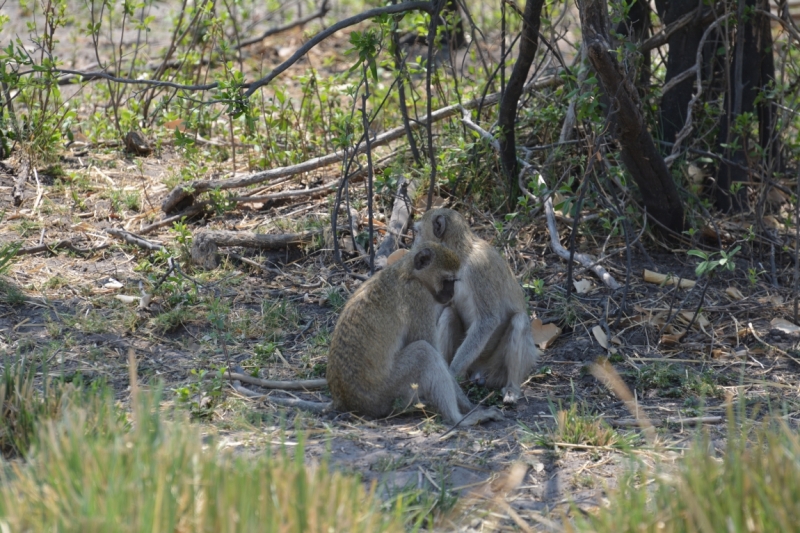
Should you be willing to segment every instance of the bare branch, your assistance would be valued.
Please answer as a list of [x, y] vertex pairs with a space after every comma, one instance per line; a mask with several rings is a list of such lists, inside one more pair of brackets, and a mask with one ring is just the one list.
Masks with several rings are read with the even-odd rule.
[[266, 76], [250, 84], [243, 96], [248, 99], [257, 89], [269, 83], [297, 61], [318, 44], [340, 30], [378, 16], [402, 13], [410, 11], [425, 11], [430, 13], [433, 9], [430, 1], [412, 1], [368, 10], [352, 17], [340, 21], [316, 35], [285, 61]]
[[250, 232], [224, 231], [203, 231], [193, 237], [191, 252], [192, 262], [207, 269], [215, 269], [219, 262], [219, 258], [217, 254], [218, 246], [240, 246], [263, 249], [271, 249], [282, 248], [294, 244], [300, 244], [312, 242], [314, 238], [323, 232], [317, 230], [300, 233], [284, 234], [257, 234]]
[[[555, 216], [551, 194], [544, 201], [547, 224], [551, 241], [551, 247], [556, 254], [563, 259], [570, 260], [570, 251], [563, 247], [560, 242], [555, 221]], [[602, 280], [605, 285], [614, 290], [616, 290], [622, 287], [605, 268], [599, 265], [587, 254], [575, 252], [573, 259], [591, 270]], [[529, 166], [521, 171], [519, 178], [519, 186], [521, 190], [526, 196], [535, 201], [539, 200], [532, 194], [526, 188], [522, 178]], [[538, 183], [546, 188], [546, 185], [540, 173], [536, 172], [536, 178]]]
[[[696, 77], [696, 89], [695, 93], [687, 105], [687, 113], [684, 125], [677, 135], [672, 147], [671, 154], [663, 159], [668, 168], [680, 154], [680, 145], [691, 133], [693, 129], [693, 109], [697, 100], [702, 94], [702, 70], [700, 66], [702, 63], [702, 55], [705, 41], [713, 30], [721, 23], [730, 17], [733, 13], [729, 13], [717, 19], [707, 27], [699, 43], [696, 54], [696, 61], [694, 66], [688, 70], [693, 72]], [[682, 73], [677, 77], [683, 77], [684, 73]]]
[[231, 380], [237, 380], [264, 388], [288, 390], [309, 390], [320, 389], [326, 387], [327, 383], [325, 379], [318, 379], [290, 381], [265, 380], [245, 374], [226, 372], [223, 376]]
[[[195, 181], [178, 186], [169, 193], [162, 203], [162, 211], [169, 213], [178, 206], [204, 192], [217, 189], [224, 190], [244, 187], [314, 170], [340, 162], [347, 156], [361, 153], [367, 148], [362, 144], [355, 154], [349, 154], [343, 150], [308, 160], [302, 163], [285, 167], [277, 167], [247, 176], [223, 180], [209, 180]], [[459, 113], [462, 107], [468, 109], [496, 104], [500, 101], [501, 93], [497, 92], [482, 98], [476, 98], [467, 102], [444, 107], [432, 113], [431, 120], [435, 122], [451, 117]], [[403, 137], [406, 131], [403, 125], [376, 136], [370, 143], [373, 149]], [[525, 87], [526, 92], [557, 86], [563, 83], [560, 73], [532, 82]], [[426, 125], [427, 121], [423, 118], [410, 124], [412, 130]]]
[[323, 0], [318, 10], [304, 17], [277, 27], [268, 29], [258, 37], [247, 39], [239, 43], [234, 49], [239, 50], [243, 48], [262, 41], [270, 36], [290, 30], [296, 27], [301, 26], [315, 19], [324, 17], [330, 9], [328, 5], [328, 0]]
[[[253, 82], [243, 84], [241, 89], [247, 89], [243, 97], [248, 98], [259, 88], [269, 83], [304, 56], [307, 52], [326, 39], [340, 30], [378, 16], [413, 11], [420, 11], [431, 12], [433, 6], [427, 1], [412, 1], [390, 6], [371, 9], [349, 18], [343, 20], [317, 34], [290, 57], [274, 69], [266, 76]], [[48, 72], [59, 74], [65, 74], [82, 77], [82, 81], [90, 81], [102, 79], [121, 84], [140, 85], [155, 87], [166, 87], [190, 92], [211, 90], [218, 87], [218, 83], [187, 85], [167, 81], [125, 78], [115, 76], [103, 71], [85, 72], [69, 69], [52, 69]], [[36, 71], [28, 71], [20, 74], [32, 74]]]

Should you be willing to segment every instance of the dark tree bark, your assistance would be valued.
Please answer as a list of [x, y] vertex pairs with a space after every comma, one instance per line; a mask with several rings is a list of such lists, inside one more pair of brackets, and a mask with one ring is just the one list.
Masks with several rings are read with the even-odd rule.
[[524, 13], [519, 49], [519, 55], [501, 100], [498, 118], [501, 162], [505, 173], [508, 185], [508, 206], [512, 208], [519, 194], [518, 175], [519, 171], [517, 161], [515, 139], [515, 127], [518, 101], [521, 95], [532, 63], [537, 50], [541, 12], [544, 0], [527, 0]]
[[[705, 25], [701, 17], [696, 17], [694, 21], [670, 36], [668, 40], [669, 52], [667, 60], [666, 83], [690, 68], [695, 64], [697, 50], [703, 34]], [[694, 78], [690, 77], [677, 85], [663, 95], [660, 108], [659, 125], [662, 140], [671, 143], [675, 140], [677, 134], [685, 123], [687, 112], [687, 106], [692, 97], [694, 86]], [[665, 25], [671, 24], [687, 13], [697, 8], [698, 4], [697, 0], [656, 0], [656, 8], [661, 19]]]
[[[757, 105], [759, 123], [760, 145], [767, 150], [766, 154], [769, 158], [767, 168], [781, 173], [785, 170], [780, 156], [781, 149], [776, 128], [776, 119], [775, 108], [769, 100], [762, 99]], [[759, 38], [759, 50], [761, 54], [760, 68], [761, 82], [761, 90], [765, 89], [767, 85], [775, 81], [775, 65], [773, 51], [773, 43], [770, 20], [766, 15], [758, 14], [759, 24], [758, 32]], [[771, 8], [768, 0], [759, 0], [760, 9], [769, 12]]]
[[613, 114], [614, 134], [621, 146], [621, 157], [624, 164], [638, 185], [648, 214], [665, 227], [675, 232], [682, 232], [684, 225], [684, 211], [675, 183], [646, 126], [637, 90], [625, 76], [615, 58], [608, 34], [608, 14], [605, 0], [584, 0], [580, 5], [580, 18], [589, 60], [609, 101], [608, 114]]
[[[635, 0], [628, 11], [626, 20], [619, 23], [616, 29], [616, 33], [627, 38], [630, 41], [638, 44], [643, 42], [650, 36], [652, 26], [650, 20], [650, 8], [648, 4], [645, 0]], [[639, 67], [638, 78], [638, 87], [640, 96], [645, 95], [648, 91], [651, 75], [651, 50], [643, 51], [642, 62]]]
[[466, 45], [466, 42], [463, 17], [462, 19], [457, 0], [446, 0], [445, 4], [442, 10], [442, 17], [452, 18], [453, 25], [447, 35], [447, 43], [451, 48], [456, 49], [460, 48]]
[[715, 197], [717, 207], [722, 211], [741, 210], [747, 206], [746, 190], [742, 187], [736, 195], [731, 194], [731, 183], [750, 181], [752, 162], [749, 157], [749, 143], [756, 140], [738, 137], [732, 130], [731, 126], [742, 113], [756, 113], [759, 121], [759, 145], [768, 150], [767, 157], [773, 165], [779, 152], [776, 140], [770, 142], [774, 135], [774, 115], [769, 102], [763, 101], [756, 106], [756, 97], [774, 78], [774, 61], [772, 55], [772, 39], [768, 17], [757, 12], [757, 8], [769, 10], [768, 0], [740, 0], [739, 23], [729, 70], [728, 90], [725, 95], [724, 109], [721, 117], [718, 140], [719, 150], [725, 159], [718, 167]]

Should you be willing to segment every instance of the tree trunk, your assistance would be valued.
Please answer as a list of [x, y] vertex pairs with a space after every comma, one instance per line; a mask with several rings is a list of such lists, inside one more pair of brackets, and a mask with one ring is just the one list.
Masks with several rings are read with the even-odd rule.
[[[648, 4], [645, 0], [635, 0], [628, 11], [626, 19], [618, 24], [616, 30], [617, 34], [628, 38], [629, 42], [639, 44], [645, 41], [650, 35], [652, 26], [650, 20], [650, 8]], [[639, 65], [638, 80], [638, 86], [640, 97], [642, 97], [649, 92], [649, 87], [651, 76], [651, 51], [648, 50], [643, 53], [641, 65]]]
[[456, 0], [447, 0], [441, 12], [442, 17], [451, 18], [453, 24], [450, 28], [450, 31], [447, 35], [447, 44], [453, 49], [459, 49], [466, 45], [466, 40], [464, 26], [464, 22], [460, 12], [458, 4]]
[[[670, 36], [668, 40], [669, 52], [667, 61], [665, 84], [694, 65], [698, 47], [704, 31], [704, 25], [701, 17], [696, 17], [694, 21]], [[662, 140], [670, 143], [674, 142], [677, 134], [684, 125], [687, 114], [687, 106], [692, 97], [694, 86], [694, 77], [690, 77], [678, 84], [663, 95], [660, 108], [659, 125]], [[656, 0], [656, 6], [660, 17], [665, 26], [672, 23], [698, 6], [697, 0]], [[665, 147], [665, 153], [669, 152], [671, 148]]]
[[608, 113], [613, 114], [614, 134], [621, 146], [621, 159], [640, 189], [648, 214], [665, 227], [675, 232], [682, 232], [684, 225], [684, 211], [675, 183], [648, 130], [641, 109], [641, 105], [636, 88], [625, 76], [615, 58], [608, 34], [608, 14], [605, 0], [584, 0], [580, 5], [581, 23], [590, 63], [597, 74], [602, 88], [609, 99]]
[[719, 164], [715, 193], [716, 206], [722, 211], [741, 210], [747, 206], [746, 188], [741, 188], [736, 195], [731, 193], [731, 184], [750, 181], [752, 165], [750, 143], [757, 140], [739, 136], [731, 126], [743, 113], [757, 113], [759, 124], [759, 144], [764, 148], [768, 159], [777, 158], [777, 141], [769, 142], [774, 136], [774, 116], [768, 101], [761, 102], [756, 110], [756, 97], [774, 77], [774, 63], [772, 55], [772, 40], [768, 16], [757, 13], [756, 8], [768, 10], [770, 6], [766, 0], [740, 0], [740, 14], [752, 13], [739, 18], [745, 22], [738, 27], [729, 72], [728, 89], [720, 122], [718, 141], [718, 150], [726, 159]]
[[541, 13], [544, 0], [527, 0], [525, 8], [519, 48], [519, 54], [500, 104], [498, 119], [501, 162], [505, 173], [508, 185], [508, 206], [512, 210], [519, 194], [518, 176], [519, 172], [517, 161], [515, 141], [515, 127], [518, 102], [521, 94], [537, 49]]

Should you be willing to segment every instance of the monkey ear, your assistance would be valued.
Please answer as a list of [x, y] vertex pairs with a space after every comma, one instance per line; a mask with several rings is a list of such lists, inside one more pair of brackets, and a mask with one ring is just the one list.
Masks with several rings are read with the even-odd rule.
[[414, 261], [414, 270], [421, 270], [429, 266], [433, 260], [433, 251], [429, 248], [424, 248], [415, 254]]
[[446, 217], [443, 213], [435, 217], [433, 221], [433, 228], [434, 234], [438, 239], [442, 239], [446, 229]]

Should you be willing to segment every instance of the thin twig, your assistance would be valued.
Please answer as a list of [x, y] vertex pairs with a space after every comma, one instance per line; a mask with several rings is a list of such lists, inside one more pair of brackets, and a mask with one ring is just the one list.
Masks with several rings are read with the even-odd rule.
[[142, 238], [134, 234], [118, 228], [108, 228], [104, 231], [109, 234], [114, 236], [130, 244], [132, 244], [151, 251], [164, 251], [166, 248], [162, 245]]
[[[320, 32], [301, 47], [289, 58], [272, 70], [268, 75], [249, 83], [242, 84], [241, 89], [248, 89], [242, 94], [242, 98], [248, 98], [261, 87], [266, 85], [302, 58], [305, 54], [327, 38], [343, 29], [375, 17], [412, 11], [420, 11], [431, 12], [432, 8], [431, 2], [425, 1], [412, 1], [394, 5], [371, 9], [338, 22], [332, 26]], [[166, 81], [142, 79], [135, 79], [115, 76], [103, 71], [88, 72], [70, 69], [53, 68], [47, 71], [53, 74], [64, 74], [76, 76], [80, 76], [82, 82], [91, 81], [101, 79], [120, 84], [170, 88], [188, 92], [213, 90], [219, 87], [219, 82], [188, 85]], [[36, 70], [21, 72], [20, 75], [36, 74]]]
[[361, 109], [367, 160], [367, 202], [368, 214], [369, 264], [370, 274], [374, 274], [375, 270], [375, 260], [373, 206], [373, 181], [374, 175], [372, 157], [372, 149], [370, 139], [369, 130], [370, 126], [366, 107], [369, 96], [369, 91], [368, 74], [366, 62], [363, 63], [362, 70], [365, 87], [362, 96], [362, 107]]
[[432, 74], [434, 67], [434, 56], [433, 52], [436, 38], [436, 34], [440, 13], [445, 0], [432, 0], [434, 4], [430, 19], [430, 23], [428, 35], [428, 45], [426, 69], [426, 94], [427, 98], [426, 102], [427, 118], [426, 123], [428, 146], [428, 153], [430, 169], [429, 186], [426, 209], [430, 210], [432, 206], [434, 189], [436, 184], [437, 163], [435, 157], [435, 150], [433, 142], [432, 117], [432, 92], [431, 88]]
[[245, 47], [258, 43], [269, 37], [292, 29], [303, 25], [316, 19], [324, 17], [329, 12], [328, 0], [323, 0], [319, 8], [315, 12], [291, 22], [264, 31], [260, 36], [244, 40], [234, 47], [235, 50], [240, 50]]
[[323, 388], [327, 386], [327, 382], [324, 378], [322, 379], [299, 380], [293, 381], [265, 380], [240, 373], [232, 372], [226, 372], [223, 376], [228, 379], [233, 380], [239, 380], [243, 382], [259, 386], [263, 388], [287, 390], [313, 390]]

